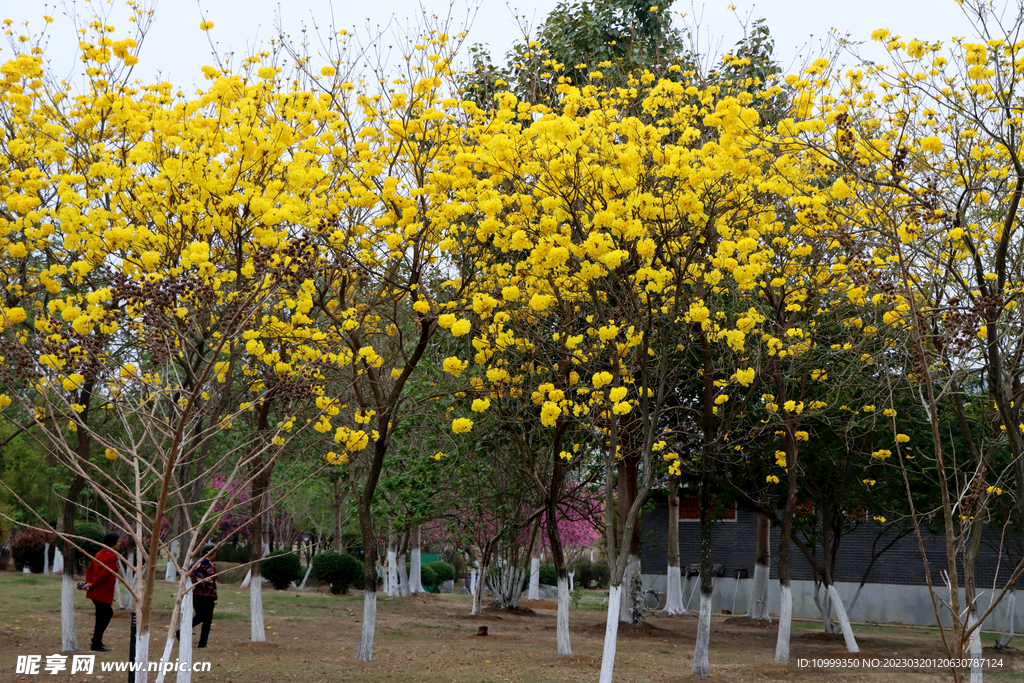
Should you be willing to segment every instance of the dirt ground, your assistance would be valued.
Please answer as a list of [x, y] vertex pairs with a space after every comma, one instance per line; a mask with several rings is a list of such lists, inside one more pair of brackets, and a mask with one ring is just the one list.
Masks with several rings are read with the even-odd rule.
[[[361, 596], [332, 596], [324, 592], [264, 589], [267, 643], [249, 643], [248, 590], [222, 585], [208, 648], [194, 651], [196, 661], [211, 661], [211, 672], [193, 675], [194, 681], [229, 681], [234, 683], [408, 681], [431, 683], [559, 683], [598, 680], [606, 612], [598, 609], [596, 600], [570, 613], [573, 656], [555, 655], [555, 600], [527, 602], [526, 609], [511, 613], [490, 609], [483, 616], [470, 617], [468, 596], [436, 595], [405, 599], [379, 598], [374, 662], [355, 661], [362, 605]], [[757, 626], [744, 619], [715, 615], [712, 626], [709, 682], [824, 681], [830, 683], [865, 680], [877, 683], [919, 683], [950, 680], [949, 673], [892, 671], [862, 668], [837, 673], [773, 664], [776, 628]], [[18, 654], [52, 655], [59, 651], [59, 579], [0, 572], [0, 683], [35, 680], [80, 681], [120, 680], [128, 674], [95, 674], [17, 675], [14, 670]], [[690, 680], [697, 619], [690, 616], [671, 618], [649, 616], [643, 626], [620, 626], [615, 681], [640, 683]], [[942, 653], [936, 630], [854, 625], [863, 657], [934, 657]], [[791, 645], [791, 660], [847, 656], [841, 637], [822, 634], [820, 624], [796, 622]], [[117, 611], [104, 640], [112, 652], [99, 655], [97, 661], [125, 661], [128, 653], [129, 613]], [[156, 598], [157, 626], [150, 657], [158, 658], [166, 638], [171, 586], [161, 583]], [[93, 619], [91, 605], [80, 592], [76, 597], [76, 624], [80, 648], [88, 645]], [[1024, 669], [986, 676], [988, 681], [1024, 681]], [[488, 636], [478, 636], [479, 626], [487, 626]]]

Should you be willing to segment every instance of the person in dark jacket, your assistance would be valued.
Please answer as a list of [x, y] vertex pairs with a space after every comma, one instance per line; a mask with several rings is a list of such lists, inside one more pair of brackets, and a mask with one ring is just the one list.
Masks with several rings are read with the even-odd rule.
[[[208, 544], [203, 549], [204, 555], [194, 564], [190, 574], [194, 587], [192, 591], [193, 595], [193, 630], [197, 624], [201, 624], [200, 638], [197, 647], [202, 648], [207, 647], [209, 634], [212, 623], [213, 613], [217, 598], [216, 577], [217, 570], [211, 559], [216, 547], [212, 544]], [[176, 636], [180, 638], [180, 629]]]
[[107, 534], [104, 539], [105, 546], [95, 555], [95, 559], [87, 566], [86, 579], [83, 589], [87, 591], [86, 596], [95, 604], [95, 624], [91, 644], [91, 650], [101, 652], [110, 651], [103, 645], [103, 636], [113, 614], [112, 606], [118, 570], [118, 559], [115, 552], [120, 543], [120, 535], [112, 532]]

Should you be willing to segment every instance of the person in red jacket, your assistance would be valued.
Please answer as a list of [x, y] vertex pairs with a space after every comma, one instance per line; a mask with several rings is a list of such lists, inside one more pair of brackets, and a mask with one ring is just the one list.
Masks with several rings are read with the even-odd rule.
[[86, 581], [82, 588], [87, 591], [86, 597], [94, 603], [96, 611], [95, 616], [95, 626], [90, 650], [102, 652], [110, 651], [103, 645], [103, 636], [113, 614], [112, 605], [118, 570], [118, 560], [115, 551], [120, 543], [120, 536], [116, 533], [107, 533], [104, 539], [105, 547], [98, 552], [86, 570]]

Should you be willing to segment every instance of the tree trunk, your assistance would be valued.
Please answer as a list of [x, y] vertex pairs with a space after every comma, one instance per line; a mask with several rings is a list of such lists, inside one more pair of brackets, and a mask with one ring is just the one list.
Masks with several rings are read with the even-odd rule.
[[853, 653], [859, 652], [859, 648], [853, 633], [848, 616], [845, 610], [843, 602], [834, 585], [830, 582], [827, 589], [830, 598], [832, 608], [835, 612], [848, 652]]
[[483, 562], [477, 564], [479, 565], [474, 583], [473, 601], [471, 615], [477, 615], [482, 614], [482, 597], [488, 576], [489, 572], [491, 554], [489, 548], [483, 555]]
[[[77, 557], [76, 549], [69, 542], [65, 541], [61, 593], [61, 652], [78, 650], [75, 628], [74, 601], [76, 584], [74, 574]], [[75, 528], [75, 515], [77, 507], [77, 501], [85, 484], [85, 478], [77, 474], [73, 479], [66, 496], [60, 519], [58, 523], [58, 530], [67, 535], [73, 535]]]
[[410, 589], [413, 594], [425, 593], [426, 591], [422, 585], [421, 562], [421, 534], [420, 526], [416, 525], [411, 532], [411, 560]]
[[531, 554], [529, 583], [528, 592], [528, 599], [532, 601], [540, 600], [539, 589], [539, 577], [541, 560], [540, 559], [540, 543], [534, 545], [535, 546]]
[[756, 555], [753, 582], [748, 609], [746, 616], [753, 619], [770, 620], [768, 608], [768, 588], [771, 558], [770, 553], [770, 521], [768, 516], [762, 512], [758, 514]]
[[[549, 495], [546, 502], [546, 527], [549, 544], [556, 573], [558, 599], [556, 625], [556, 646], [558, 655], [572, 655], [569, 627], [569, 579], [565, 559], [565, 555], [557, 525], [557, 500], [555, 496]], [[556, 489], [560, 484], [562, 473], [560, 462], [555, 462], [555, 470]], [[541, 545], [538, 538], [537, 546]]]
[[708, 676], [711, 610], [714, 580], [711, 563], [711, 513], [707, 461], [702, 469], [699, 497], [699, 519], [701, 537], [700, 556], [700, 579], [701, 595], [692, 671], [693, 676]]
[[831, 619], [831, 600], [830, 595], [826, 587], [824, 598], [821, 597], [821, 588], [823, 584], [816, 576], [814, 581], [815, 585], [813, 598], [823, 624], [823, 629], [826, 634], [835, 634], [835, 629]]
[[625, 572], [621, 585], [619, 619], [624, 623], [637, 624], [642, 622], [642, 601], [638, 599], [640, 536], [639, 518], [628, 541], [622, 537], [626, 518], [636, 498], [637, 490], [638, 467], [634, 458], [626, 457], [617, 462], [619, 488], [617, 502], [619, 517], [619, 535], [622, 547], [620, 551], [629, 555]]
[[312, 563], [310, 560], [305, 574], [301, 583], [298, 588], [301, 590], [305, 588], [312, 569]]
[[668, 486], [668, 505], [669, 509], [668, 520], [668, 546], [667, 569], [666, 603], [662, 614], [671, 615], [677, 615], [687, 612], [683, 603], [679, 547], [679, 510], [678, 483], [674, 475], [670, 475]]
[[1006, 616], [1001, 635], [996, 644], [996, 649], [1005, 649], [1009, 647], [1014, 635], [1015, 607], [1017, 587], [1015, 583], [1010, 589], [1006, 609]]
[[402, 541], [397, 559], [397, 563], [399, 582], [399, 594], [403, 597], [411, 597], [412, 592], [410, 588], [408, 572], [406, 566], [407, 559], [408, 535], [406, 535], [406, 538]]
[[400, 594], [399, 589], [397, 559], [397, 546], [394, 534], [389, 534], [387, 545], [387, 580], [386, 595], [389, 597], [396, 597]]
[[843, 602], [833, 584], [832, 573], [839, 539], [838, 534], [838, 529], [833, 529], [834, 520], [829, 506], [824, 506], [822, 510], [822, 522], [823, 560], [821, 570], [822, 579], [827, 591], [831, 610], [834, 610], [841, 629], [848, 652], [855, 653], [859, 651]]
[[[983, 683], [983, 671], [981, 659], [983, 655], [981, 636], [981, 630], [979, 626], [969, 637], [969, 643], [968, 652], [971, 660], [970, 673], [970, 683]], [[969, 631], [978, 621], [978, 615], [977, 604], [974, 603], [970, 604], [966, 627]]]
[[[175, 563], [179, 549], [179, 540], [173, 540], [170, 545], [167, 562], [165, 569], [165, 582], [170, 583], [177, 583], [177, 573]], [[178, 533], [176, 529], [174, 533]]]
[[600, 670], [599, 683], [612, 683], [616, 650], [617, 631], [619, 622], [619, 612], [621, 601], [622, 585], [611, 584], [609, 590], [608, 607], [605, 636]]
[[[358, 511], [361, 535], [364, 551], [364, 597], [363, 618], [357, 655], [357, 659], [363, 661], [371, 661], [375, 631], [377, 593], [376, 588], [377, 541], [370, 509], [377, 478], [371, 473], [370, 481], [358, 499]], [[383, 446], [378, 439], [374, 464], [375, 470], [378, 474], [383, 458]]]
[[186, 663], [190, 666], [180, 668], [177, 674], [176, 683], [191, 683], [192, 645], [193, 615], [193, 595], [191, 579], [186, 579], [186, 585], [187, 591], [183, 597], [181, 605], [180, 632], [178, 658], [179, 663]]
[[[250, 604], [250, 634], [251, 642], [265, 642], [266, 638], [262, 600], [262, 590], [261, 557], [267, 553], [262, 553], [260, 557], [252, 563], [249, 576]], [[251, 525], [251, 547], [254, 555], [264, 547], [263, 533], [265, 488], [262, 480], [253, 484], [254, 492], [253, 513], [255, 518]]]
[[335, 552], [342, 553], [345, 551], [342, 538], [342, 518], [343, 506], [345, 495], [345, 488], [339, 482], [340, 477], [336, 476], [332, 479], [333, 494], [332, 499], [333, 516], [334, 538], [333, 546]]
[[141, 628], [136, 638], [136, 653], [135, 662], [137, 666], [137, 671], [135, 677], [135, 683], [147, 683], [147, 678], [149, 657], [148, 659], [150, 635], [148, 628], [143, 631]]
[[787, 468], [787, 496], [781, 529], [779, 555], [779, 572], [781, 604], [775, 661], [781, 663], [789, 663], [789, 651], [792, 614], [792, 597], [790, 585], [790, 539], [797, 500], [797, 467], [795, 442], [787, 430], [786, 438]]

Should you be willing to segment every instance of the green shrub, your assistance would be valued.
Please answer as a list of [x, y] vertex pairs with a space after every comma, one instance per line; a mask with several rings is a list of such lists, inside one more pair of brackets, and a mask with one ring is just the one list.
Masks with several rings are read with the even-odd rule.
[[552, 586], [557, 585], [557, 573], [554, 564], [541, 564], [539, 570], [539, 582], [540, 584]]
[[421, 585], [426, 589], [436, 586], [438, 583], [437, 575], [430, 564], [421, 564]]
[[241, 545], [223, 545], [218, 550], [215, 558], [215, 562], [233, 562], [241, 564], [245, 564], [251, 561], [251, 552], [249, 547]]
[[433, 571], [437, 578], [437, 586], [446, 581], [454, 581], [457, 575], [455, 567], [453, 565], [443, 561], [441, 561], [427, 564]]
[[332, 594], [347, 593], [349, 585], [361, 585], [364, 571], [363, 563], [349, 554], [330, 551], [317, 554], [313, 559], [312, 572], [317, 579], [330, 584]]
[[33, 529], [28, 529], [21, 532], [16, 536], [11, 544], [11, 552], [17, 570], [27, 565], [32, 573], [41, 573], [43, 569], [45, 544], [50, 541], [49, 535], [44, 531]]
[[283, 590], [289, 587], [290, 583], [302, 577], [302, 568], [300, 560], [296, 554], [278, 550], [262, 560], [261, 567], [261, 574], [269, 580], [276, 590]]
[[573, 581], [588, 588], [606, 588], [610, 580], [610, 571], [607, 564], [592, 563], [586, 560], [583, 560], [576, 563], [576, 573]]

